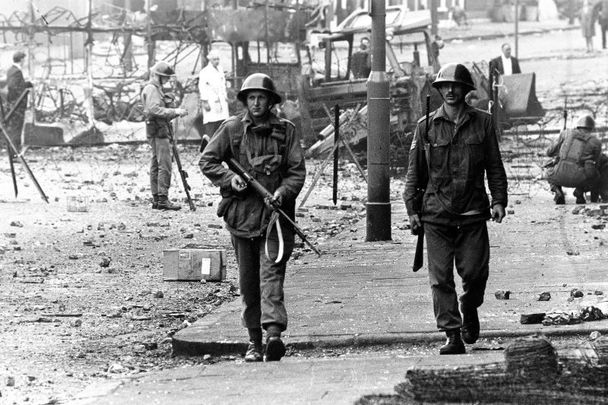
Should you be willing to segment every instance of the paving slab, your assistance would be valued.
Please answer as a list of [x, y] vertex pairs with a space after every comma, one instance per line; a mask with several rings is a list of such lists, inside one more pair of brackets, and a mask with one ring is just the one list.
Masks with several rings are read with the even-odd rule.
[[230, 362], [202, 366], [194, 366], [137, 376], [129, 379], [124, 378], [89, 388], [68, 404], [74, 405], [155, 404], [282, 404], [352, 404], [363, 395], [378, 394], [394, 394], [394, 386], [405, 380], [405, 373], [410, 367], [443, 366], [462, 366], [503, 361], [504, 357], [499, 351], [459, 356], [433, 356], [428, 357], [412, 356], [384, 356], [353, 358], [308, 359], [286, 358], [279, 363], [254, 363]]

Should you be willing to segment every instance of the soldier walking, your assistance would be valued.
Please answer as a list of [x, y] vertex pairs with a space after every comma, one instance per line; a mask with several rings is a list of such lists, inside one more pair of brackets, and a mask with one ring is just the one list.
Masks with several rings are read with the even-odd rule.
[[[499, 223], [504, 219], [507, 202], [507, 180], [499, 149], [494, 121], [490, 115], [465, 104], [465, 94], [475, 89], [470, 72], [462, 64], [448, 64], [440, 70], [433, 84], [443, 98], [443, 104], [418, 122], [410, 152], [404, 197], [410, 223], [413, 228], [424, 227], [427, 245], [429, 278], [431, 287], [434, 312], [438, 329], [446, 333], [447, 341], [440, 349], [440, 354], [463, 354], [466, 350], [463, 341], [469, 344], [475, 343], [479, 336], [480, 327], [477, 310], [482, 304], [489, 272], [490, 249], [486, 221], [491, 218]], [[454, 281], [454, 266], [462, 279], [463, 293], [460, 298], [460, 311]], [[492, 201], [488, 197], [483, 183], [486, 175]]]
[[[306, 174], [304, 157], [294, 126], [290, 121], [277, 117], [270, 109], [282, 101], [271, 78], [265, 74], [255, 73], [246, 78], [237, 97], [248, 109], [243, 113], [229, 118], [223, 122], [204, 150], [199, 164], [202, 171], [220, 190], [222, 197], [217, 213], [224, 220], [231, 237], [239, 269], [239, 281], [242, 300], [242, 324], [248, 329], [249, 344], [245, 357], [246, 362], [278, 361], [285, 355], [285, 347], [280, 335], [287, 327], [288, 322], [283, 289], [286, 265], [294, 247], [294, 233], [291, 227], [273, 211], [272, 206], [280, 206], [293, 220], [295, 213], [295, 200], [303, 186]], [[221, 164], [233, 158], [274, 196], [271, 201], [265, 201], [238, 175]], [[263, 346], [263, 329], [266, 329], [266, 346]]]

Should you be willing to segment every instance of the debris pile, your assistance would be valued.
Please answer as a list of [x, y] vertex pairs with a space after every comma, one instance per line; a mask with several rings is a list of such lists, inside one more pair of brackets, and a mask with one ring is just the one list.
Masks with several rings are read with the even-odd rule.
[[366, 396], [357, 401], [357, 405], [372, 404], [408, 404], [413, 400], [428, 403], [446, 402], [455, 403], [507, 403], [564, 404], [583, 403], [608, 404], [608, 339], [604, 338], [571, 347], [565, 347], [558, 350], [545, 338], [538, 337], [518, 338], [506, 348], [504, 362], [489, 363], [480, 365], [456, 367], [426, 366], [415, 366], [406, 373], [406, 380], [395, 387], [397, 395], [381, 398]]

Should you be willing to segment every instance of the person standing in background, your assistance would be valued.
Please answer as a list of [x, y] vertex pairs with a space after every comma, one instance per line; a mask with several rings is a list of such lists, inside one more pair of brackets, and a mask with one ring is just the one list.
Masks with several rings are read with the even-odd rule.
[[[9, 109], [13, 107], [25, 89], [34, 87], [32, 83], [25, 80], [22, 70], [26, 55], [23, 51], [16, 51], [13, 55], [13, 65], [7, 70], [7, 100]], [[25, 115], [25, 111], [27, 107], [27, 98], [26, 96], [15, 110], [7, 125], [8, 134], [14, 146], [19, 150], [21, 146], [21, 136], [23, 128]]]
[[584, 0], [580, 15], [580, 21], [581, 25], [582, 33], [586, 41], [586, 49], [587, 53], [593, 52], [593, 37], [595, 36], [595, 32], [593, 8], [590, 4], [588, 0]]
[[522, 72], [517, 58], [512, 55], [512, 49], [510, 43], [503, 43], [501, 47], [502, 53], [503, 54], [489, 61], [489, 84], [490, 88], [488, 90], [490, 95], [493, 95], [492, 87], [494, 80], [500, 76], [518, 74]]
[[371, 66], [370, 43], [369, 38], [363, 37], [360, 41], [360, 46], [358, 51], [352, 54], [351, 59], [351, 69], [354, 78], [358, 79], [363, 78], [367, 79], [369, 77], [371, 70]]
[[199, 75], [199, 87], [200, 103], [203, 115], [203, 130], [201, 148], [201, 152], [208, 141], [213, 135], [223, 121], [229, 117], [228, 102], [226, 87], [226, 81], [224, 73], [220, 65], [220, 59], [219, 54], [216, 50], [212, 50], [207, 54], [208, 64], [201, 71]]
[[606, 49], [607, 45], [606, 44], [606, 33], [608, 30], [608, 0], [602, 0], [600, 6], [598, 22], [599, 22], [602, 42], [602, 49]]

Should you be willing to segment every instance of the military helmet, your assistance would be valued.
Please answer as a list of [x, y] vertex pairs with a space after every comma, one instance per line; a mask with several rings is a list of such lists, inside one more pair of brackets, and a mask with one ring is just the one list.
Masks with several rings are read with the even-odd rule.
[[585, 128], [589, 130], [593, 130], [595, 127], [595, 122], [592, 116], [588, 115], [585, 115], [578, 119], [576, 126], [578, 128]]
[[166, 76], [166, 77], [175, 75], [175, 71], [174, 70], [167, 62], [163, 61], [159, 61], [151, 67], [150, 71], [155, 74], [159, 75], [160, 76]]
[[468, 90], [475, 90], [475, 86], [471, 75], [468, 69], [464, 65], [460, 64], [453, 63], [446, 65], [440, 69], [434, 82], [432, 83], [433, 87], [438, 88], [443, 83], [458, 83], [462, 84], [468, 88]]
[[271, 105], [280, 103], [282, 100], [281, 96], [277, 92], [273, 80], [268, 75], [261, 73], [253, 73], [245, 79], [236, 98], [244, 104], [246, 104], [247, 92], [254, 90], [259, 90], [267, 92], [270, 96], [270, 101]]

